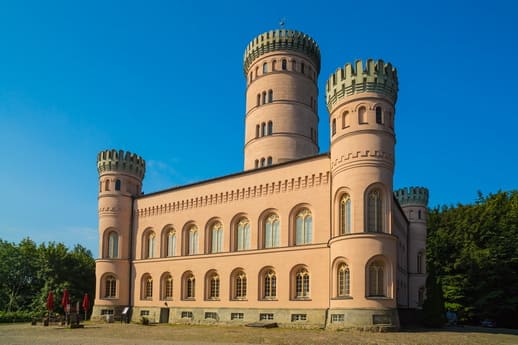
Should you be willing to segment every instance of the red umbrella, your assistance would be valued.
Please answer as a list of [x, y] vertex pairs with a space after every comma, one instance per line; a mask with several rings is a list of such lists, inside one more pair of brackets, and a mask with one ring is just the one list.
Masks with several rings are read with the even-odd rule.
[[85, 321], [87, 316], [87, 312], [89, 309], [90, 302], [89, 298], [88, 293], [85, 293], [84, 298], [83, 296], [82, 307], [84, 309], [85, 315]]
[[54, 298], [53, 293], [54, 292], [50, 291], [49, 292], [46, 303], [46, 307], [49, 312], [52, 312], [54, 305]]
[[70, 304], [70, 300], [68, 292], [66, 288], [63, 290], [63, 294], [61, 302], [62, 307], [64, 308], [67, 313], [68, 311], [67, 309]]
[[88, 293], [85, 293], [84, 298], [83, 296], [82, 307], [83, 308], [85, 312], [89, 310], [90, 301], [89, 298]]

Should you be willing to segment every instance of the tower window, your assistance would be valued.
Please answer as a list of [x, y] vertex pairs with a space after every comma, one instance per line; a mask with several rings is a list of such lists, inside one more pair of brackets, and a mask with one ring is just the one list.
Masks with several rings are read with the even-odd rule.
[[342, 114], [342, 128], [345, 128], [349, 127], [349, 112], [347, 111]]
[[273, 102], [273, 92], [274, 91], [270, 90], [268, 92], [268, 101], [269, 103]]
[[115, 298], [116, 296], [116, 279], [114, 276], [110, 275], [111, 276], [107, 276], [105, 282], [105, 292], [104, 297], [107, 298]]
[[273, 161], [271, 156], [270, 155], [267, 159], [267, 165], [270, 166], [271, 166]]
[[333, 119], [332, 122], [332, 135], [334, 136], [336, 133], [336, 119]]
[[265, 165], [265, 158], [261, 158], [261, 167], [264, 167]]
[[266, 92], [263, 92], [262, 95], [262, 104], [266, 104], [267, 96]]
[[301, 73], [304, 74], [305, 72], [305, 64], [303, 63], [301, 63]]
[[110, 190], [109, 185], [110, 187], [110, 183], [108, 179], [105, 181], [105, 191], [109, 191]]
[[118, 235], [116, 232], [112, 232], [109, 234], [108, 241], [108, 258], [118, 258]]
[[269, 64], [265, 63], [263, 65], [263, 74], [266, 74], [268, 71], [268, 65]]
[[263, 122], [261, 125], [261, 130], [262, 128], [261, 135], [261, 136], [265, 136], [267, 135], [267, 131], [266, 124]]
[[348, 267], [347, 264], [343, 263], [339, 266], [337, 274], [337, 295], [340, 297], [345, 297], [350, 295], [350, 272]]
[[255, 168], [258, 168], [259, 166], [259, 160], [256, 159], [255, 162]]
[[383, 124], [382, 112], [382, 108], [380, 107], [376, 107], [376, 123], [379, 124]]
[[287, 60], [285, 59], [283, 59], [281, 63], [281, 66], [282, 70], [286, 70], [287, 68]]
[[340, 235], [351, 233], [351, 200], [348, 194], [346, 194], [341, 198], [340, 205], [340, 210], [339, 214], [340, 218], [339, 220], [340, 230]]
[[116, 191], [120, 191], [121, 189], [121, 180], [119, 179], [117, 179], [115, 183], [115, 189]]
[[268, 123], [268, 135], [272, 135], [273, 131], [273, 123], [274, 122], [270, 121]]
[[296, 62], [294, 59], [292, 62], [292, 71], [296, 71]]
[[256, 138], [258, 138], [260, 134], [260, 125], [256, 125]]
[[261, 95], [259, 94], [257, 94], [257, 106], [260, 106]]
[[366, 111], [365, 107], [360, 107], [358, 111], [358, 116], [359, 124], [367, 124], [368, 122], [367, 123]]
[[374, 262], [370, 265], [368, 270], [369, 278], [368, 296], [385, 296], [385, 285], [384, 287], [385, 270], [384, 263], [378, 260]]
[[368, 193], [367, 208], [368, 216], [367, 220], [368, 222], [367, 226], [368, 232], [383, 232], [383, 207], [381, 191], [379, 189], [375, 189]]
[[272, 71], [275, 71], [276, 67], [276, 60], [273, 60], [272, 63]]

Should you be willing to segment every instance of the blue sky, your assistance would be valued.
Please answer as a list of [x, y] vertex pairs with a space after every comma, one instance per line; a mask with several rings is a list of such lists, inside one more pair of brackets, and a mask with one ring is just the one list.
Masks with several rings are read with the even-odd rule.
[[129, 150], [142, 156], [148, 162], [143, 191], [150, 192], [241, 171], [243, 163], [245, 81], [242, 70], [243, 53], [248, 42], [260, 33], [279, 27], [279, 20], [285, 16], [288, 28], [305, 32], [316, 40], [321, 49], [322, 65], [319, 81], [320, 150], [327, 153], [329, 146], [328, 114], [325, 107], [324, 85], [329, 75], [337, 68], [356, 59], [379, 58], [392, 62], [398, 69], [400, 88], [396, 114], [397, 137], [395, 187], [423, 185], [430, 189], [430, 205], [470, 203], [476, 199], [478, 190], [487, 193], [517, 188], [517, 171], [518, 83], [518, 5], [513, 1], [290, 1], [273, 3], [262, 1], [4, 1], [0, 2], [0, 141], [2, 193], [0, 219], [0, 239], [16, 242], [27, 236], [36, 241], [61, 241], [70, 246], [79, 243], [98, 254], [96, 156], [98, 151], [110, 148]]

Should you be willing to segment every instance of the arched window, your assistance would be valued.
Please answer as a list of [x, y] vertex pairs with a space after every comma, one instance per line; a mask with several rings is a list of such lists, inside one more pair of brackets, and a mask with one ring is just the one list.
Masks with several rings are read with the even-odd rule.
[[368, 123], [367, 120], [366, 114], [366, 110], [365, 107], [360, 107], [358, 110], [358, 118], [359, 124], [364, 124]]
[[272, 135], [273, 131], [273, 122], [271, 121], [268, 122], [267, 133], [268, 135]]
[[292, 71], [296, 71], [296, 61], [294, 60], [292, 60]]
[[385, 296], [385, 268], [384, 263], [380, 260], [376, 260], [369, 265], [368, 272], [369, 275], [368, 296], [376, 297]]
[[150, 258], [154, 258], [156, 253], [155, 254], [156, 237], [155, 233], [152, 231], [148, 231], [145, 235], [144, 240], [144, 244], [145, 248], [143, 257], [146, 259]]
[[249, 77], [249, 83], [251, 83], [253, 79], [253, 73], [251, 70]]
[[184, 276], [183, 282], [184, 288], [184, 293], [183, 298], [186, 299], [194, 299], [195, 297], [195, 278], [193, 274], [191, 273], [185, 273]]
[[388, 121], [390, 128], [393, 128], [394, 126], [392, 114], [391, 112], [387, 112]]
[[343, 297], [350, 296], [350, 271], [348, 265], [344, 263], [342, 263], [338, 266], [337, 275], [337, 296], [339, 297]]
[[309, 272], [304, 267], [296, 272], [296, 285], [295, 298], [308, 298], [309, 296]]
[[301, 73], [304, 74], [305, 72], [305, 64], [303, 63], [301, 63]]
[[213, 272], [209, 274], [208, 278], [208, 282], [207, 287], [208, 285], [209, 290], [207, 295], [208, 299], [219, 299], [220, 293], [220, 280], [219, 275], [215, 272]]
[[236, 299], [246, 299], [247, 295], [247, 279], [246, 274], [242, 271], [238, 271], [234, 276], [234, 288], [235, 286], [233, 298]]
[[189, 239], [188, 244], [188, 255], [194, 255], [198, 254], [198, 231], [197, 227], [195, 225], [191, 226], [188, 232]]
[[153, 293], [153, 280], [151, 276], [147, 275], [146, 275], [142, 277], [143, 283], [143, 293], [142, 298], [145, 299], [152, 299]]
[[272, 63], [272, 71], [275, 71], [276, 69], [276, 60], [273, 60]]
[[269, 64], [265, 63], [263, 65], [263, 74], [266, 74], [268, 71], [268, 65]]
[[222, 252], [223, 248], [222, 249], [223, 239], [223, 228], [221, 222], [217, 222], [212, 225], [211, 230], [211, 253], [218, 253]]
[[265, 158], [261, 158], [261, 167], [264, 167], [265, 165]]
[[105, 279], [105, 286], [104, 297], [107, 298], [115, 298], [116, 296], [116, 291], [117, 283], [116, 278], [112, 275], [108, 275]]
[[163, 278], [162, 284], [163, 298], [165, 300], [171, 300], [173, 297], [173, 277], [169, 274], [165, 274]]
[[257, 106], [260, 106], [261, 95], [259, 94], [257, 94]]
[[275, 299], [276, 297], [276, 275], [274, 271], [273, 270], [269, 270], [264, 274], [263, 281], [263, 298], [266, 299]]
[[242, 218], [237, 225], [237, 249], [238, 251], [250, 249], [250, 224], [248, 219], [246, 218]]
[[267, 130], [266, 123], [263, 122], [261, 125], [261, 136], [266, 136], [267, 134]]
[[297, 214], [295, 223], [296, 225], [296, 239], [295, 244], [298, 245], [304, 244], [308, 244], [312, 242], [312, 216], [311, 212], [307, 209], [303, 209]]
[[273, 102], [273, 92], [274, 91], [270, 90], [268, 92], [268, 102], [271, 103]]
[[375, 111], [376, 111], [376, 123], [379, 124], [383, 124], [382, 112], [382, 108], [378, 106]]
[[109, 191], [110, 190], [109, 185], [110, 187], [110, 182], [107, 178], [107, 180], [105, 180], [105, 191]]
[[258, 138], [260, 134], [260, 125], [258, 125], [260, 124], [256, 125], [256, 138]]
[[418, 210], [418, 219], [422, 219], [422, 211], [420, 210]]
[[259, 161], [257, 158], [255, 161], [255, 168], [258, 168], [259, 166]]
[[117, 179], [115, 183], [115, 189], [116, 191], [120, 191], [121, 189], [121, 180], [119, 179]]
[[383, 232], [383, 208], [382, 195], [380, 189], [375, 189], [370, 191], [368, 195], [367, 205], [368, 219], [367, 218], [368, 223], [367, 226], [368, 232]]
[[333, 119], [332, 122], [332, 135], [335, 135], [336, 133], [336, 119]]
[[283, 59], [281, 63], [281, 66], [282, 70], [286, 70], [287, 68], [287, 60], [285, 59]]
[[339, 221], [340, 231], [340, 235], [347, 234], [351, 233], [351, 200], [349, 195], [348, 194], [344, 194], [341, 199], [340, 202]]
[[109, 233], [108, 240], [108, 258], [118, 258], [118, 233], [117, 233], [113, 231]]
[[350, 112], [346, 111], [342, 114], [342, 128], [346, 128], [349, 127], [349, 113]]
[[416, 261], [417, 267], [417, 273], [421, 274], [422, 273], [424, 272], [423, 265], [424, 259], [423, 261], [424, 255], [424, 254], [421, 250], [417, 255], [417, 263]]
[[267, 159], [267, 165], [270, 166], [273, 164], [273, 160], [271, 156], [270, 155]]
[[268, 216], [265, 222], [264, 229], [264, 248], [271, 248], [279, 246], [280, 232], [280, 223], [279, 218], [276, 214], [272, 214]]
[[175, 256], [176, 254], [176, 232], [173, 230], [169, 230], [167, 234], [167, 254], [165, 254], [169, 257]]
[[266, 104], [267, 98], [267, 94], [268, 93], [264, 92], [262, 94], [262, 104]]

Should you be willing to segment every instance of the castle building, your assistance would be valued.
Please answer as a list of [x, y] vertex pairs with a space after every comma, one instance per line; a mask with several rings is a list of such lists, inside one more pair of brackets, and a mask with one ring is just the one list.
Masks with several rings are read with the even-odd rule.
[[247, 82], [245, 122], [244, 171], [234, 174], [147, 194], [142, 194], [145, 160], [130, 152], [108, 150], [98, 153], [97, 166], [99, 174], [99, 258], [96, 262], [96, 292], [93, 318], [109, 315], [119, 316], [129, 306], [135, 322], [146, 316], [151, 322], [222, 323], [276, 322], [283, 326], [347, 327], [399, 327], [398, 309], [418, 309], [424, 299], [427, 201], [429, 192], [420, 186], [393, 191], [395, 131], [394, 127], [398, 82], [396, 68], [380, 60], [357, 61], [336, 70], [326, 82], [326, 100], [329, 113], [330, 151], [319, 154], [317, 101], [319, 92], [317, 82], [320, 69], [320, 49], [312, 37], [297, 31], [281, 29], [260, 34], [249, 43], [244, 53], [244, 74]]

